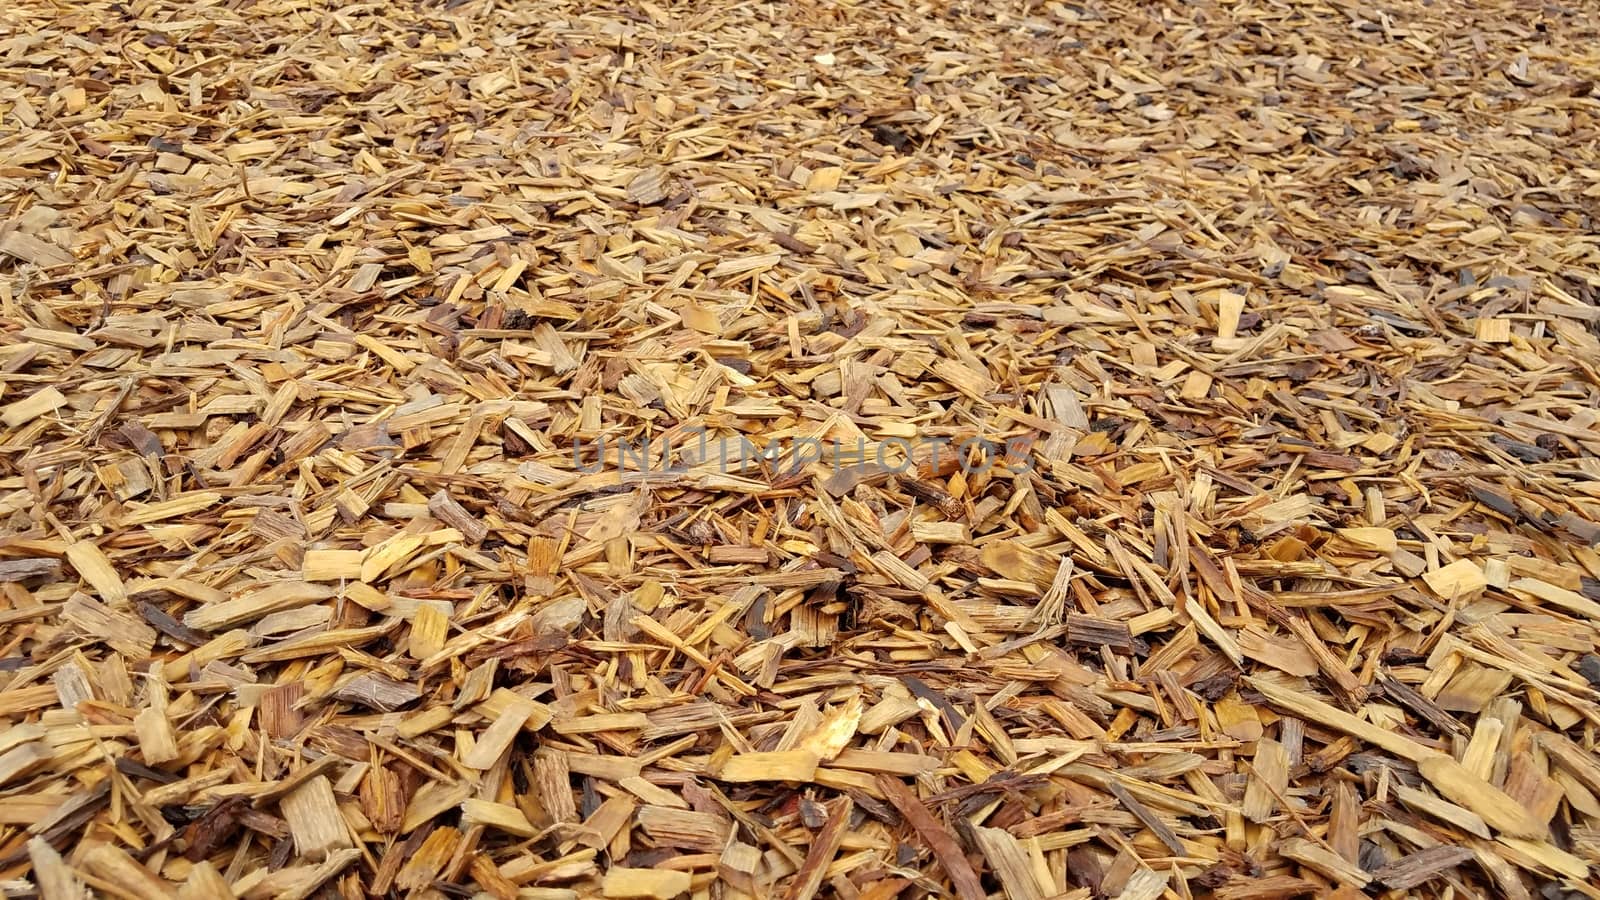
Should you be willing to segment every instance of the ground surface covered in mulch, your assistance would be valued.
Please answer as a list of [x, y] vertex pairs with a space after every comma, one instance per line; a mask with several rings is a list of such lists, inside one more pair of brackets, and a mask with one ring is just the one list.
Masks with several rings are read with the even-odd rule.
[[134, 2], [18, 0], [0, 9], [0, 890], [37, 897], [978, 898], [1599, 897], [1600, 725], [1600, 240], [1600, 9], [1593, 4], [897, 2]]

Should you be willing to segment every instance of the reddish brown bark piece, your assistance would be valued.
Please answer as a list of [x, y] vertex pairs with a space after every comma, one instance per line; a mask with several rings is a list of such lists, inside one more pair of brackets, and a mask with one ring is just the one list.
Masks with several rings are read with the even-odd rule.
[[879, 775], [875, 780], [880, 790], [934, 855], [950, 879], [957, 895], [966, 900], [979, 900], [986, 896], [978, 877], [957, 841], [948, 829], [933, 816], [919, 798], [899, 780], [887, 775]]
[[784, 896], [786, 900], [810, 900], [815, 896], [848, 828], [854, 805], [851, 799], [846, 795], [828, 805], [827, 821], [816, 835], [804, 861]]

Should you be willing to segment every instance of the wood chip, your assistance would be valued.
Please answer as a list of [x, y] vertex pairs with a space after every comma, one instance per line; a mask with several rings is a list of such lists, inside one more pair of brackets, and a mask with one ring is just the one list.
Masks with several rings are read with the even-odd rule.
[[1398, 859], [1372, 872], [1373, 880], [1390, 890], [1408, 890], [1457, 867], [1473, 858], [1472, 850], [1442, 845], [1425, 849]]
[[688, 892], [691, 884], [691, 877], [689, 872], [654, 869], [642, 869], [613, 866], [606, 873], [601, 884], [601, 895], [608, 898], [651, 898], [655, 900], [668, 900]]
[[319, 775], [308, 780], [282, 799], [282, 810], [294, 840], [297, 853], [308, 860], [321, 861], [331, 851], [346, 848], [350, 843], [344, 820], [334, 796], [331, 783], [325, 776]]
[[922, 843], [930, 849], [948, 877], [956, 895], [965, 900], [977, 900], [985, 895], [977, 876], [950, 832], [928, 810], [921, 800], [897, 779], [887, 775], [879, 775], [876, 780], [879, 789], [910, 826]]

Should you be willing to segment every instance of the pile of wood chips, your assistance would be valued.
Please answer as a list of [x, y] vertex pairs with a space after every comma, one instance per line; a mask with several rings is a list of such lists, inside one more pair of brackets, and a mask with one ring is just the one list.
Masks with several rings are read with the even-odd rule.
[[[14, 0], [0, 22], [0, 894], [60, 898], [977, 898], [1600, 897], [1600, 552], [1600, 105], [1597, 7], [1498, 0], [1079, 2], [424, 0], [340, 4], [319, 0]], [[772, 453], [738, 465], [740, 443]]]

